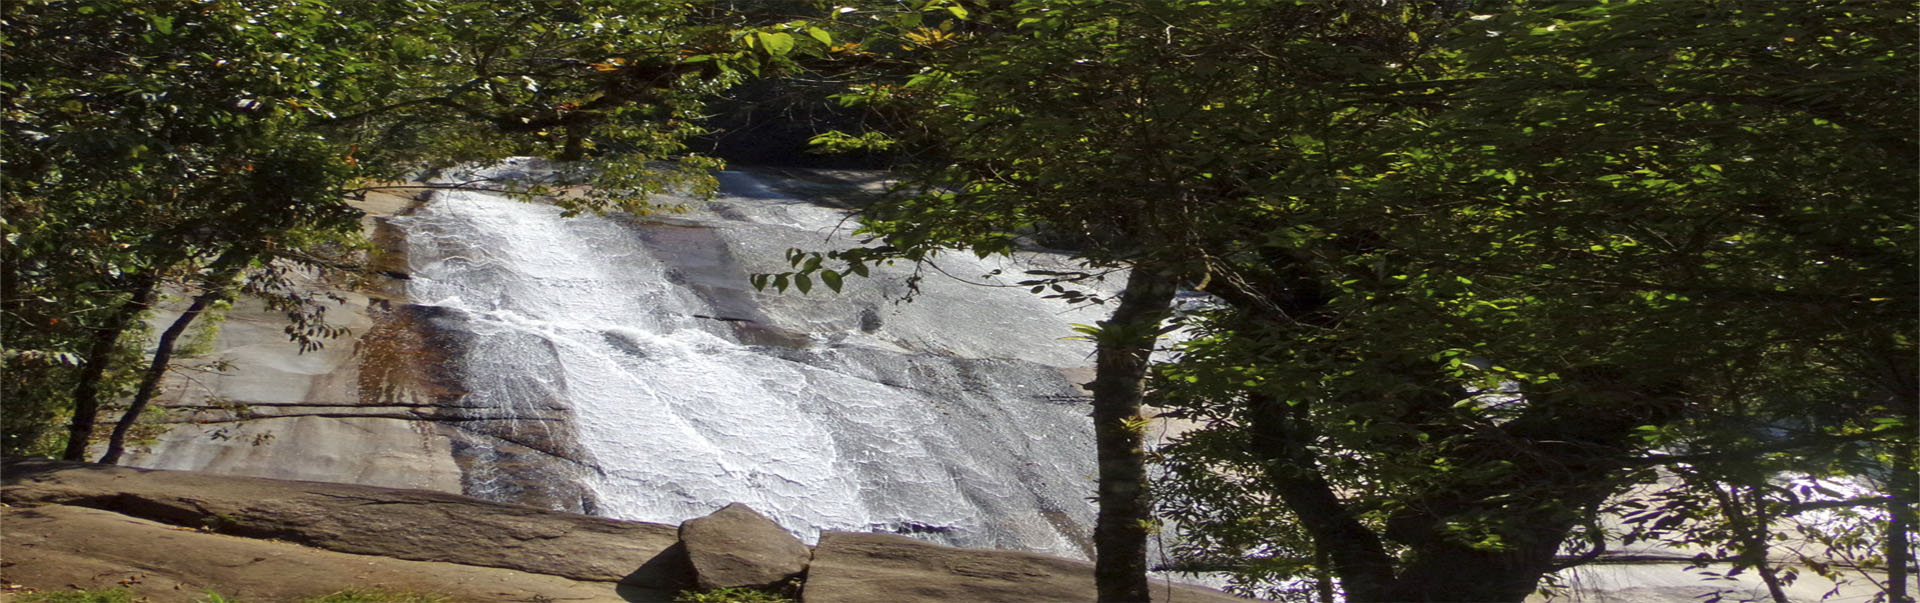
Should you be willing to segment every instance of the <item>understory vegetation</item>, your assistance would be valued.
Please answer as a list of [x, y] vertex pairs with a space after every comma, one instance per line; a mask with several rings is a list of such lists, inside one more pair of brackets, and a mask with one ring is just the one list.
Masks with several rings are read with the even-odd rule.
[[[752, 277], [764, 289], [837, 289], [883, 262], [932, 263], [947, 253], [1005, 254], [1037, 245], [1073, 254], [1086, 268], [1012, 277], [1037, 295], [1113, 309], [1085, 332], [1097, 346], [1092, 408], [1099, 456], [1096, 574], [1102, 601], [1149, 600], [1147, 542], [1166, 528], [1175, 570], [1227, 573], [1240, 593], [1297, 601], [1515, 601], [1554, 588], [1564, 571], [1661, 542], [1703, 576], [1755, 575], [1778, 603], [1796, 580], [1850, 583], [1889, 603], [1912, 602], [1920, 419], [1919, 117], [1920, 24], [1908, 3], [1836, 0], [1325, 0], [866, 0], [741, 3], [638, 0], [237, 0], [18, 0], [0, 5], [5, 246], [0, 258], [0, 452], [116, 462], [196, 321], [248, 296], [288, 315], [288, 338], [312, 349], [338, 334], [313, 283], [363, 279], [360, 213], [347, 202], [376, 186], [460, 164], [528, 154], [565, 161], [562, 184], [593, 184], [595, 193], [562, 201], [571, 212], [650, 211], [649, 194], [712, 191], [716, 161], [687, 151], [712, 120], [710, 100], [745, 83], [835, 106], [814, 130], [817, 148], [882, 159], [903, 184], [861, 213], [861, 248], [790, 253], [792, 271]], [[1147, 405], [1200, 427], [1157, 448], [1142, 438]], [[1091, 284], [1125, 281], [1111, 298]]]
[[792, 603], [797, 600], [788, 594], [760, 589], [732, 587], [698, 591], [688, 590], [677, 594], [674, 600], [677, 603]]

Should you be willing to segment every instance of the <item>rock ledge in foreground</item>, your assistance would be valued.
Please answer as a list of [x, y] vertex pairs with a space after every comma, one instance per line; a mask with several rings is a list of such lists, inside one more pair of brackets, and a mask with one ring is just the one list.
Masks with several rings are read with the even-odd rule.
[[[745, 505], [733, 505], [681, 527], [606, 519], [491, 502], [439, 492], [241, 477], [42, 460], [8, 460], [0, 464], [1, 530], [8, 549], [0, 580], [47, 591], [132, 585], [137, 594], [160, 603], [195, 601], [203, 588], [249, 600], [287, 600], [354, 587], [387, 587], [444, 593], [463, 601], [667, 601], [679, 590], [697, 587], [693, 566], [702, 565], [704, 587], [777, 584], [803, 574], [802, 599], [807, 602], [1090, 601], [1096, 596], [1090, 563], [1027, 553], [950, 548], [896, 535], [827, 532], [812, 552]], [[1156, 602], [1219, 602], [1240, 600], [1202, 587], [1155, 587]]]
[[23, 459], [0, 464], [0, 501], [16, 506], [63, 505], [94, 508], [161, 523], [233, 536], [280, 540], [336, 552], [507, 569], [587, 581], [620, 582], [655, 588], [678, 589], [689, 585], [674, 526], [613, 520], [492, 502], [443, 492], [215, 475], [197, 472], [151, 470], [62, 461]]

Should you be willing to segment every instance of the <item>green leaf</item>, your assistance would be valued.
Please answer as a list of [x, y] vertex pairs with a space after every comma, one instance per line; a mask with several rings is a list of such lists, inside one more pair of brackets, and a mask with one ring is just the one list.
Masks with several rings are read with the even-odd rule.
[[803, 294], [808, 293], [812, 287], [812, 280], [807, 274], [794, 274], [794, 281], [795, 287]]
[[842, 277], [841, 273], [829, 270], [820, 273], [820, 277], [823, 284], [824, 284], [833, 291], [837, 293], [841, 291], [842, 283]]
[[785, 54], [792, 50], [795, 41], [790, 34], [769, 32], [758, 32], [757, 36], [761, 44], [769, 54], [777, 56]]
[[810, 27], [805, 30], [810, 37], [824, 45], [832, 46], [833, 42], [829, 33], [822, 29], [817, 27]]

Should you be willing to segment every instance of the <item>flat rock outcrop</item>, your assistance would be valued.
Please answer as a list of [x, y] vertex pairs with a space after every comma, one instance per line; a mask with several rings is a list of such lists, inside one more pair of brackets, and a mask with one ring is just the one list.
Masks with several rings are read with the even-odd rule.
[[152, 603], [199, 603], [209, 590], [241, 601], [293, 601], [355, 587], [442, 594], [460, 601], [667, 601], [673, 593], [602, 582], [581, 581], [513, 570], [340, 553], [283, 542], [233, 537], [131, 517], [103, 510], [59, 505], [0, 508], [0, 521], [5, 527], [5, 583], [18, 583], [46, 592], [65, 590], [69, 585], [102, 588], [125, 585]]
[[[733, 505], [680, 527], [606, 519], [499, 503], [433, 491], [225, 476], [196, 472], [151, 470], [49, 460], [8, 460], [0, 466], [0, 537], [5, 543], [0, 585], [47, 591], [127, 587], [154, 603], [200, 601], [207, 590], [243, 600], [283, 602], [357, 587], [442, 594], [458, 601], [667, 601], [686, 589], [779, 584], [804, 575], [801, 596], [805, 602], [1093, 601], [1092, 564], [1035, 554], [950, 548], [895, 535], [828, 532], [813, 551], [744, 505]], [[1219, 602], [1239, 600], [1215, 591], [1182, 585], [1155, 591], [1156, 602]]]
[[0, 500], [14, 506], [61, 505], [87, 507], [163, 523], [241, 537], [274, 539], [337, 552], [510, 569], [586, 581], [622, 582], [666, 589], [685, 588], [686, 574], [675, 527], [554, 512], [438, 492], [212, 475], [195, 472], [159, 471], [56, 461], [27, 460], [6, 462]]
[[812, 553], [804, 543], [745, 504], [733, 503], [707, 516], [686, 521], [681, 525], [679, 534], [700, 589], [741, 587], [754, 588], [777, 588], [806, 571]]
[[[898, 535], [837, 532], [825, 532], [817, 545], [801, 597], [806, 603], [927, 602], [963, 601], [1020, 603], [1040, 601], [1092, 601], [1097, 598], [1091, 563], [1029, 553], [948, 548]], [[1182, 585], [1155, 588], [1156, 602], [1214, 602], [1245, 601], [1217, 591]]]

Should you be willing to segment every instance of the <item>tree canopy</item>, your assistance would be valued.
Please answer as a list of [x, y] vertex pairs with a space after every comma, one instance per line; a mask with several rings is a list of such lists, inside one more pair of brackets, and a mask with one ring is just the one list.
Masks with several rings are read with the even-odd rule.
[[[893, 152], [906, 185], [863, 212], [863, 248], [790, 254], [793, 271], [754, 277], [756, 286], [835, 289], [873, 264], [1044, 247], [1073, 253], [1086, 268], [1014, 277], [1038, 295], [1115, 307], [1112, 318], [1086, 330], [1098, 346], [1093, 408], [1100, 459], [1098, 573], [1102, 600], [1145, 600], [1146, 538], [1170, 522], [1180, 567], [1232, 571], [1244, 592], [1333, 601], [1519, 600], [1573, 567], [1642, 539], [1681, 543], [1762, 578], [1777, 601], [1799, 570], [1781, 565], [1784, 527], [1806, 513], [1838, 514], [1862, 527], [1851, 536], [1805, 528], [1818, 545], [1801, 566], [1838, 581], [1855, 565], [1893, 601], [1909, 600], [1920, 380], [1916, 184], [1920, 46], [1911, 6], [1843, 0], [1558, 1], [974, 0], [765, 4], [746, 10], [659, 0], [351, 1], [23, 0], [2, 6], [5, 245], [0, 264], [5, 453], [85, 454], [102, 403], [148, 397], [181, 330], [203, 309], [240, 292], [260, 295], [290, 315], [289, 336], [310, 346], [337, 332], [292, 274], [348, 268], [361, 250], [353, 193], [451, 165], [531, 154], [567, 160], [560, 184], [594, 183], [593, 194], [564, 198], [569, 211], [646, 210], [652, 192], [710, 189], [712, 161], [686, 155], [684, 141], [702, 130], [702, 100], [743, 81], [801, 68], [841, 86], [869, 129], [820, 135], [822, 147]], [[149, 357], [143, 320], [171, 294], [194, 300]], [[1201, 426], [1163, 447], [1148, 449], [1144, 403]], [[1125, 272], [1125, 291], [1104, 300], [1086, 284]]]
[[358, 252], [359, 214], [345, 200], [372, 185], [450, 165], [517, 155], [544, 155], [575, 160], [559, 185], [594, 182], [593, 193], [564, 200], [574, 211], [644, 210], [647, 195], [667, 190], [711, 190], [710, 161], [683, 156], [682, 140], [697, 131], [698, 100], [778, 54], [744, 44], [734, 24], [693, 22], [699, 15], [678, 3], [633, 0], [188, 2], [165, 0], [120, 0], [100, 2], [11, 1], [4, 8], [5, 197], [4, 312], [6, 335], [6, 452], [44, 450], [55, 415], [72, 416], [64, 456], [82, 455], [99, 405], [132, 387], [140, 319], [171, 290], [239, 287], [230, 279], [210, 278], [240, 266], [247, 291], [264, 295], [293, 319], [288, 335], [309, 347], [339, 332], [324, 322], [324, 301], [292, 285], [289, 271], [340, 269]]
[[[1014, 3], [963, 22], [910, 22], [901, 37], [925, 41], [918, 69], [855, 85], [853, 97], [896, 119], [890, 144], [923, 147], [917, 194], [866, 211], [874, 247], [796, 258], [794, 279], [896, 258], [920, 261], [952, 245], [988, 255], [1035, 243], [1068, 248], [1093, 265], [1143, 270], [1213, 296], [1214, 304], [1178, 318], [1193, 334], [1159, 370], [1150, 399], [1206, 426], [1163, 450], [1162, 511], [1180, 527], [1193, 565], [1238, 570], [1250, 586], [1319, 578], [1321, 597], [1338, 588], [1351, 600], [1519, 600], [1544, 577], [1645, 537], [1721, 548], [1739, 568], [1759, 571], [1776, 593], [1791, 573], [1769, 566], [1770, 523], [1806, 509], [1858, 504], [1878, 521], [1887, 546], [1827, 552], [1891, 566], [1886, 593], [1902, 592], [1913, 503], [1915, 404], [1914, 19], [1901, 7], [1847, 2], [1347, 3], [1039, 1]], [[1102, 323], [1103, 347], [1153, 327], [1164, 314], [1129, 312], [1124, 295], [1117, 311], [1145, 324]], [[1815, 493], [1817, 478], [1853, 479], [1879, 494], [1843, 502]], [[1036, 293], [1082, 300], [1070, 284], [1093, 274], [1030, 274]], [[835, 144], [876, 138], [870, 133], [829, 137]]]

